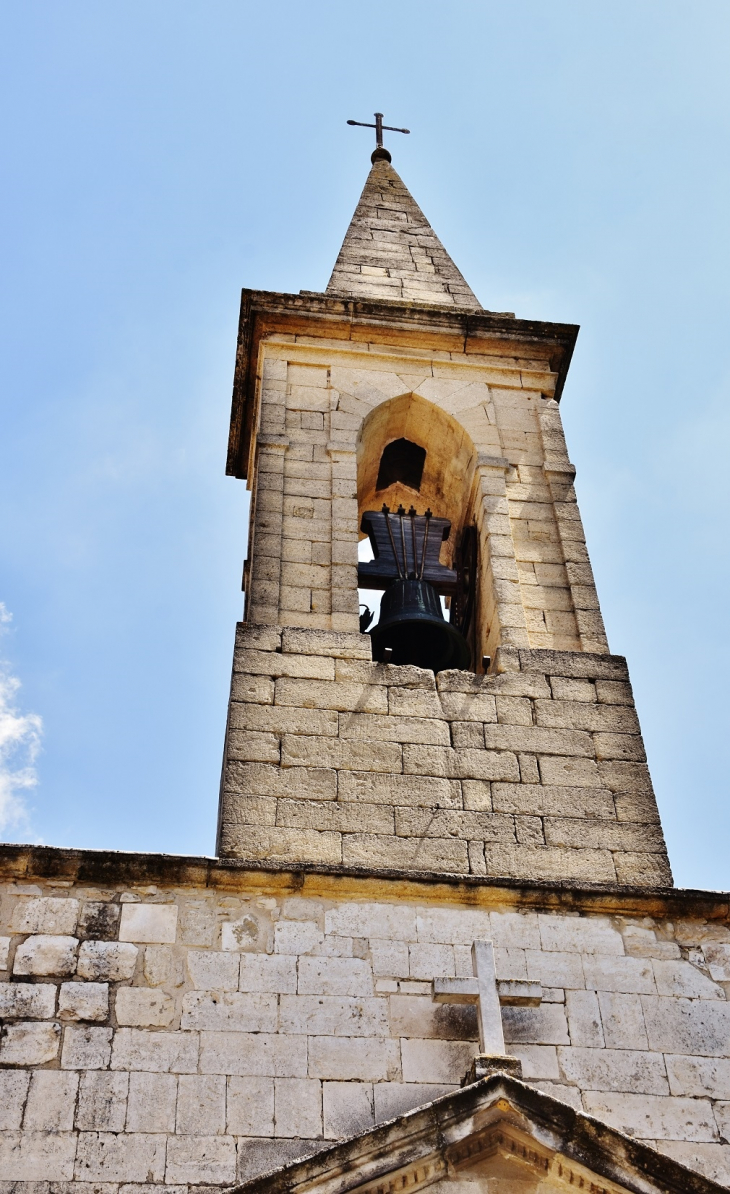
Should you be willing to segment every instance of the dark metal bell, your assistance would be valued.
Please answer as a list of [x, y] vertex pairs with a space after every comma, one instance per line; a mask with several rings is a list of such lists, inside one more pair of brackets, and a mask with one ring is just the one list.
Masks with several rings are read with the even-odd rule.
[[374, 660], [384, 662], [387, 649], [389, 662], [400, 665], [410, 664], [437, 672], [449, 669], [469, 669], [471, 661], [471, 651], [466, 641], [456, 627], [445, 621], [437, 592], [427, 581], [415, 579], [393, 581], [385, 590], [382, 598], [379, 621], [371, 632]]

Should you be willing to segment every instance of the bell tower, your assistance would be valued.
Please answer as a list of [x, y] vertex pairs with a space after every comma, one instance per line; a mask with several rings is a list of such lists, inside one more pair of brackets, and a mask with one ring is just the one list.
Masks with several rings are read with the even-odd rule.
[[[326, 290], [294, 295], [245, 290], [242, 299], [227, 472], [246, 480], [252, 493], [248, 555], [244, 568], [245, 615], [237, 633], [220, 802], [218, 851], [226, 857], [317, 866], [646, 885], [672, 882], [625, 663], [609, 653], [561, 426], [559, 404], [578, 329], [571, 325], [522, 320], [483, 309], [391, 164], [389, 152], [379, 147]], [[378, 623], [360, 624], [358, 586], [384, 592]], [[368, 537], [374, 560], [358, 563], [358, 542]]]

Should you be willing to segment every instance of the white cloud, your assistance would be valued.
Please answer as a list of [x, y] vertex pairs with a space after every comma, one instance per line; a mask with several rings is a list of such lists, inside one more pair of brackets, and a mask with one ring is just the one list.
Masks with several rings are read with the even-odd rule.
[[[38, 779], [34, 765], [40, 749], [43, 722], [38, 714], [20, 712], [16, 698], [21, 685], [19, 680], [11, 674], [6, 663], [0, 659], [0, 834], [7, 836], [6, 831], [12, 828], [21, 832], [13, 834], [15, 839], [27, 836], [29, 829], [29, 812], [25, 797], [37, 785]], [[0, 601], [0, 635], [7, 632], [12, 615]]]

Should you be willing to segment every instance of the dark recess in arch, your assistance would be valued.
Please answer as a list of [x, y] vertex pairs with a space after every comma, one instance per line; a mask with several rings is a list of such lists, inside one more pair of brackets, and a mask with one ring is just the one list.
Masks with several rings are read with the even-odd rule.
[[380, 491], [398, 482], [416, 491], [420, 489], [427, 452], [423, 447], [404, 438], [400, 438], [389, 443], [382, 453], [376, 485], [376, 490]]

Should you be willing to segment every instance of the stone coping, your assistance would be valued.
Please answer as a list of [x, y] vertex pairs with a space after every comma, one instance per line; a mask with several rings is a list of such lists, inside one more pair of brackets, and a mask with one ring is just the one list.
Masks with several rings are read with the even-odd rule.
[[508, 906], [549, 911], [565, 911], [677, 918], [700, 918], [718, 921], [730, 920], [730, 893], [689, 889], [525, 880], [508, 878], [409, 872], [317, 864], [275, 864], [209, 857], [67, 848], [19, 844], [0, 844], [0, 880], [22, 884], [35, 881], [108, 887], [158, 884], [175, 887], [212, 888], [229, 891], [266, 890], [331, 899], [351, 898], [456, 903], [473, 907]]

